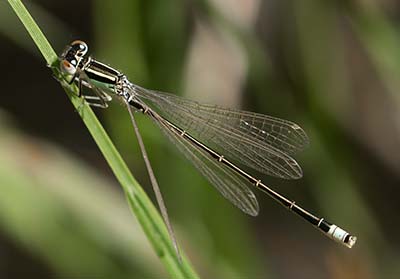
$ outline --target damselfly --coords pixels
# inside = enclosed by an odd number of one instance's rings
[[[309,141],[306,133],[295,123],[266,115],[245,111],[221,108],[216,106],[202,104],[172,95],[143,88],[130,82],[123,73],[92,58],[88,53],[88,46],[83,41],[75,41],[68,45],[60,57],[60,70],[70,78],[69,83],[77,83],[81,96],[83,87],[91,88],[95,95],[82,95],[90,105],[105,108],[114,96],[123,101],[128,109],[143,155],[162,215],[177,249],[176,243],[161,194],[135,121],[132,110],[139,111],[150,117],[187,158],[200,172],[224,197],[244,212],[255,217],[259,211],[257,199],[247,184],[251,184],[266,193],[281,204],[304,219],[332,239],[350,248],[355,244],[356,238],[341,228],[311,213],[272,189],[237,165],[241,164],[268,175],[286,179],[297,179],[303,176],[299,165],[291,156],[305,147]]]

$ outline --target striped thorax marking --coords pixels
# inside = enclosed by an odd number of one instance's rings
[[[131,102],[134,97],[132,94],[128,97],[127,101],[128,103]]]

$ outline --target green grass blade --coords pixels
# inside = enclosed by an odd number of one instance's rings
[[[160,258],[172,278],[199,278],[182,252],[182,263],[179,262],[165,226],[158,212],[139,184],[134,178],[123,160],[93,112],[90,107],[82,102],[82,99],[76,97],[77,90],[76,86],[70,86],[64,83],[63,86],[75,108],[76,108],[85,124],[125,192],[129,203],[133,212],[137,218],[157,254]],[[20,0],[7,0],[23,24],[44,57],[48,65],[55,65],[57,62],[57,55],[52,48],[50,44]],[[58,68],[53,68],[54,75],[59,76]]]

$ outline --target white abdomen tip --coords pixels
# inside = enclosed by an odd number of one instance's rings
[[[338,242],[344,245],[349,248],[353,248],[351,247],[356,243],[357,237],[351,235],[344,230],[339,227],[335,225],[331,225],[331,226],[328,232],[327,231],[328,236],[337,242]]]

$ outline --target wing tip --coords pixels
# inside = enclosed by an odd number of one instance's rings
[[[257,203],[257,207],[253,208],[249,209],[251,208],[246,208],[248,209],[242,211],[245,213],[246,213],[246,214],[251,216],[254,217],[258,216],[259,212],[259,208]]]
[[[302,127],[301,127],[297,124],[293,122],[292,121],[290,126],[295,133],[298,139],[298,141],[300,145],[300,149],[303,149],[307,147],[310,143],[309,137]]]
[[[276,177],[289,180],[295,180],[299,179],[303,177],[303,171],[300,165],[293,159],[288,162],[288,163],[290,167],[287,167],[285,172],[278,175],[275,175]]]
[[[259,205],[257,199],[255,195],[252,191],[249,191],[247,194],[248,199],[249,197],[248,203],[247,205],[241,206],[235,205],[239,208],[245,213],[253,217],[256,217],[259,213]]]

